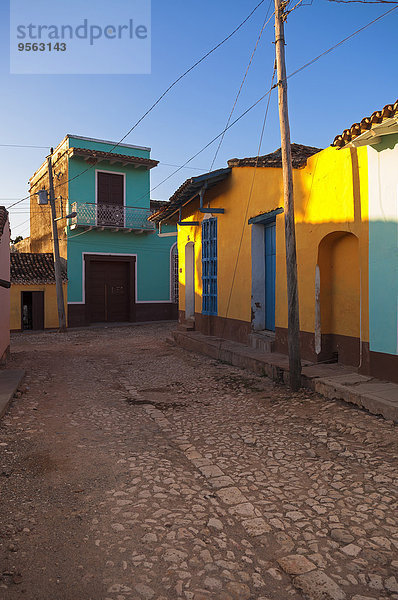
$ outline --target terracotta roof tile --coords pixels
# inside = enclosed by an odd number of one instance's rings
[[[150,201],[150,210],[154,212],[156,212],[167,206],[169,203],[169,201],[151,200]]]
[[[279,149],[269,154],[258,157],[258,163],[257,161],[257,157],[251,157],[239,159],[235,158],[228,160],[228,167],[241,167],[248,166],[252,167],[257,165],[257,167],[273,167],[282,168],[281,147]],[[308,158],[322,150],[322,149],[294,143],[291,144],[292,162],[293,168],[299,168],[305,166]]]
[[[165,206],[150,216],[148,220],[156,222],[164,221],[178,211],[181,206],[190,198],[192,199],[198,195],[201,189],[205,184],[207,189],[212,187],[226,178],[230,175],[231,169],[229,168],[225,168],[187,179],[176,191],[165,204]]]
[[[55,284],[55,276],[53,256],[51,253],[24,253],[12,252],[10,255],[10,280],[12,284]],[[62,274],[63,282],[67,281],[66,269],[64,267]]]
[[[371,129],[374,124],[380,124],[384,120],[398,115],[398,100],[393,104],[386,104],[383,109],[375,111],[368,117],[363,118],[359,123],[354,123],[350,128],[346,129],[340,134],[335,137],[331,145],[341,149],[347,144],[366,131]]]

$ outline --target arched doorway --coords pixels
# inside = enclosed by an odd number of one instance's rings
[[[194,242],[188,242],[185,247],[185,318],[188,319],[194,317],[195,309],[195,299],[194,276],[194,269],[195,265],[194,256]]]
[[[320,317],[315,337],[320,334],[320,350],[318,358],[322,360],[335,359],[344,364],[358,366],[360,358],[360,280],[359,247],[358,239],[353,233],[338,231],[328,235],[320,242],[318,251],[319,287],[317,312]]]

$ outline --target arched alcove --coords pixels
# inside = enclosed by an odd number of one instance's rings
[[[360,329],[360,281],[359,242],[357,237],[350,232],[336,231],[324,237],[320,242],[318,251],[319,287],[317,312],[320,317],[319,322],[316,326],[316,336],[320,336],[320,351],[322,359],[338,358],[339,362],[354,365],[359,365]]]

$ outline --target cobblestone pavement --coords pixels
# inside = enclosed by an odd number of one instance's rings
[[[46,333],[14,336],[11,366],[27,368],[26,382],[0,425],[0,597],[5,599],[52,600],[286,600],[381,600],[398,599],[397,427],[348,405],[330,402],[305,391],[296,395],[268,380],[168,345],[165,340],[170,324],[72,331],[65,335]]]

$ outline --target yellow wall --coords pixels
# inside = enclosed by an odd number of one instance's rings
[[[30,285],[11,284],[10,305],[11,310],[10,317],[10,330],[21,330],[21,292],[44,291],[44,324],[45,328],[57,328],[59,324],[58,317],[56,294],[56,284]],[[65,308],[67,305],[67,286],[66,282],[63,286]]]
[[[335,231],[352,233],[359,239],[360,295],[362,341],[368,341],[368,217],[367,156],[366,147],[357,150],[328,148],[308,159],[306,167],[294,170],[294,188],[300,308],[300,330],[314,333],[315,325],[315,274],[320,243],[325,236]],[[283,189],[281,168],[234,167],[230,177],[216,187],[205,193],[205,204],[210,199],[210,206],[224,208],[226,214],[214,215],[218,217],[218,316],[251,322],[251,228],[247,219],[283,206]],[[190,241],[195,243],[195,312],[201,313],[201,227],[182,227],[178,226],[178,241],[180,276],[180,311],[185,309],[185,245]],[[287,327],[286,276],[284,226],[284,214],[279,214],[276,219],[276,327]],[[339,262],[343,284],[348,292],[347,296],[353,298],[358,291],[359,279],[344,271],[344,255],[351,252],[353,245],[348,242],[334,251],[343,254],[343,260]],[[334,333],[353,335],[353,320],[351,311],[342,309],[334,320]],[[196,200],[183,209],[183,220],[202,221],[204,215],[198,211],[199,204]],[[323,280],[331,275],[324,271],[321,276]]]

